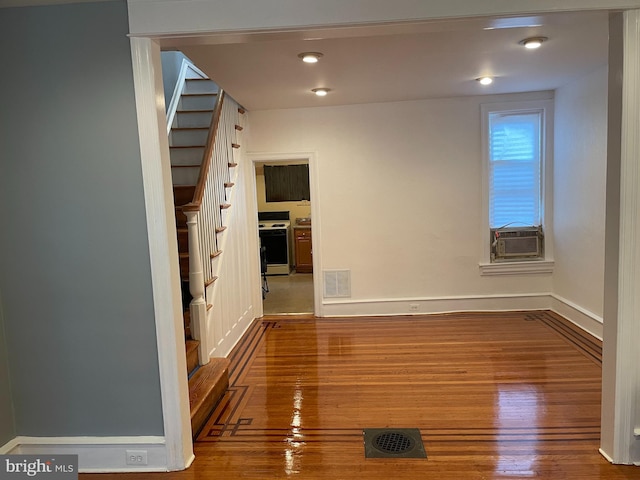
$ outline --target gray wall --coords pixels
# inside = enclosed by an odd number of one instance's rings
[[[15,429],[13,407],[11,393],[7,352],[2,311],[2,300],[0,294],[0,447],[16,436]]]
[[[112,435],[161,435],[163,430],[156,339],[130,49],[126,5],[123,1],[5,9],[0,12],[0,64],[4,68],[0,80],[0,226],[0,277],[17,434],[39,436]]]
[[[165,98],[165,110],[167,109],[171,100],[178,78],[182,64],[183,59],[188,59],[182,52],[174,51],[168,51],[164,52],[161,52],[162,70],[164,94]]]

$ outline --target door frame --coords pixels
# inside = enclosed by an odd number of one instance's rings
[[[284,164],[296,162],[309,163],[309,174],[311,214],[313,221],[312,234],[313,256],[313,280],[314,302],[314,315],[318,317],[323,316],[322,307],[321,250],[321,220],[319,200],[319,186],[317,156],[316,152],[247,152],[246,157],[251,163],[250,188],[253,195],[253,207],[257,216],[258,205],[257,200],[257,188],[255,171],[257,163]],[[260,303],[260,315],[264,314]]]

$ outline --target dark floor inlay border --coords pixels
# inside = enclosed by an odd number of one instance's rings
[[[363,430],[365,454],[365,458],[428,458],[422,441],[420,430],[416,428],[369,428]]]

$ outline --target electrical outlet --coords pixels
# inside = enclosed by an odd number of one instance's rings
[[[419,304],[415,303],[411,303],[413,304],[409,304],[409,307],[410,311],[418,311],[419,308]]]
[[[126,450],[126,458],[127,456],[126,463],[128,465],[148,465],[147,450]]]

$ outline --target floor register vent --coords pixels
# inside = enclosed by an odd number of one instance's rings
[[[422,441],[420,430],[415,428],[396,429],[388,428],[382,429],[363,429],[365,452],[365,458],[428,458]]]

